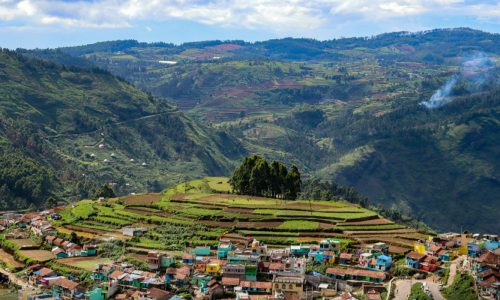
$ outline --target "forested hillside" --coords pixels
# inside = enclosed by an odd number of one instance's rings
[[[192,118],[216,128],[226,130],[250,153],[258,153],[271,160],[278,160],[297,165],[305,176],[313,176],[354,187],[374,202],[407,212],[438,228],[499,231],[500,205],[497,197],[500,186],[498,177],[499,161],[498,132],[500,35],[463,28],[412,33],[404,32],[384,34],[368,38],[348,38],[325,41],[306,39],[282,39],[251,43],[240,41],[210,41],[176,45],[164,43],[142,43],[135,41],[112,41],[76,47],[61,48],[53,53],[30,50],[29,54],[68,65],[67,55],[75,56],[121,77],[156,96],[165,97]],[[442,107],[428,108],[421,104],[429,100],[437,90],[443,91]],[[444,215],[438,213],[445,210],[451,213]]]
[[[238,142],[222,131],[210,130],[188,118],[168,103],[139,90],[105,71],[95,69],[83,70],[29,58],[4,49],[0,54],[0,169],[1,209],[21,208],[33,204],[41,207],[49,198],[66,199],[92,197],[95,190],[103,184],[111,184],[118,193],[142,192],[162,189],[169,183],[200,174],[215,174],[226,173],[233,169],[231,158],[239,157],[244,151]]]

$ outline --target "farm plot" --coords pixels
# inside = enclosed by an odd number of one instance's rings
[[[2,261],[5,265],[7,267],[11,269],[19,269],[23,267],[24,265],[19,262],[10,254],[5,251],[1,248],[0,249],[0,261]]]
[[[56,263],[69,266],[73,268],[76,268],[91,272],[91,271],[95,270],[97,264],[108,264],[112,263],[112,259],[106,258],[95,257],[89,256],[91,257],[75,257],[58,259]]]
[[[41,262],[45,262],[53,259],[54,255],[49,251],[45,250],[20,250],[20,255],[30,259],[34,261]]]
[[[11,239],[7,241],[14,243],[19,249],[39,248],[38,247],[40,246],[36,244],[30,239]]]
[[[119,201],[122,203],[127,206],[145,206],[153,204],[159,201],[160,201],[162,195],[158,193],[148,193],[150,194],[132,195],[120,198]]]

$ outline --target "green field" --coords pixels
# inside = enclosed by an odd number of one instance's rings
[[[381,239],[395,246],[411,248],[412,241],[423,237],[414,230],[385,219],[374,212],[356,205],[345,202],[331,201],[284,200],[228,194],[229,188],[227,178],[209,177],[180,184],[166,190],[160,195],[138,195],[105,200],[100,202],[84,200],[68,207],[62,213],[64,219],[58,222],[61,226],[77,225],[79,228],[106,232],[108,237],[114,233],[118,238],[121,227],[135,224],[151,227],[145,236],[127,241],[127,246],[144,249],[179,250],[200,245],[214,246],[222,233],[228,230],[234,230],[242,234],[249,235],[272,245],[281,245],[305,243],[314,243],[322,239],[334,237],[352,243]]]

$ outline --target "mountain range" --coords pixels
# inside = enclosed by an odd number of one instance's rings
[[[298,166],[304,177],[316,177],[353,187],[376,203],[408,212],[437,229],[500,231],[499,134],[499,54],[500,35],[463,28],[412,33],[404,32],[390,33],[368,38],[349,38],[324,41],[291,38],[251,43],[240,41],[207,41],[177,45],[165,43],[143,43],[132,40],[103,42],[89,45],[56,49],[3,51],[0,58],[0,81],[1,147],[5,163],[17,159],[39,170],[40,192],[36,199],[22,188],[7,191],[13,196],[2,201],[4,208],[11,208],[13,203],[41,204],[48,195],[61,198],[79,198],[89,196],[89,191],[103,183],[113,183],[119,193],[141,192],[160,189],[172,183],[206,175],[229,175],[238,161],[250,152]],[[421,105],[451,80],[453,84],[443,96],[443,106],[432,108]],[[23,174],[2,172],[0,180],[4,189],[13,186],[8,182],[22,181]],[[487,65],[475,69],[478,53],[488,61]]]

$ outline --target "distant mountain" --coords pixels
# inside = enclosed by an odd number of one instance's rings
[[[390,33],[367,38],[347,38],[324,41],[288,38],[251,43],[240,41],[208,41],[176,45],[164,43],[142,43],[135,41],[112,41],[76,47],[61,48],[56,51],[86,60],[157,96],[166,98],[193,119],[227,130],[248,151],[297,165],[305,176],[314,176],[352,186],[376,202],[410,212],[435,228],[500,231],[498,220],[500,216],[499,188],[498,99],[500,48],[500,35],[464,28]],[[419,103],[429,99],[440,87],[459,75],[469,57],[480,54],[489,59],[492,65],[478,71],[487,75],[474,89],[460,82],[451,90],[451,104],[429,110]],[[32,55],[66,64],[63,55],[40,55],[30,51]]]
[[[232,168],[232,158],[238,158],[245,152],[237,140],[233,139],[222,130],[209,129],[187,117],[168,103],[139,90],[107,72],[98,69],[84,70],[74,67],[65,67],[4,50],[0,54],[0,159],[0,190],[4,191],[0,197],[0,208],[7,209],[22,207],[30,204],[41,205],[49,198],[78,198],[90,196],[94,188],[107,183],[113,183],[116,191],[122,193],[139,192],[162,189],[169,183],[204,174],[228,173]]]

